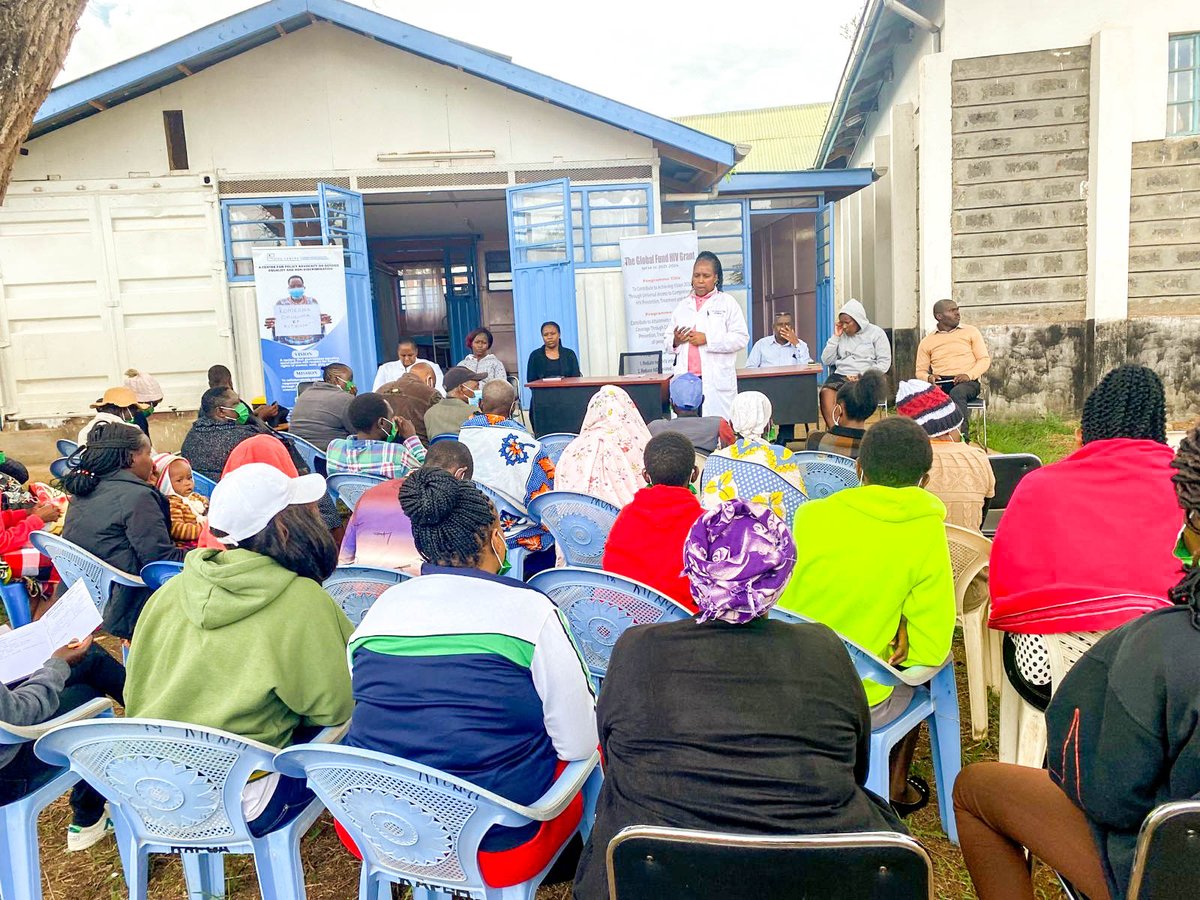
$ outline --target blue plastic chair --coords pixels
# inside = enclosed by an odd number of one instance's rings
[[[529,521],[540,525],[537,519],[520,502],[505,494],[478,481],[474,481],[475,486],[491,501],[503,522],[507,520]],[[524,580],[524,564],[529,552],[526,548],[508,544],[507,553],[515,577]],[[553,545],[553,536],[547,532],[543,538],[543,550]]]
[[[62,537],[40,530],[30,535],[29,541],[40,553],[50,558],[65,587],[70,587],[81,578],[85,583],[92,600],[102,615],[109,599],[113,585],[118,584],[135,587],[145,586],[141,578],[119,570],[80,547]]]
[[[718,494],[727,472],[729,481],[737,487],[736,495],[744,500],[764,505],[781,518],[790,528],[796,511],[808,498],[804,493],[788,482],[768,465],[747,459],[735,459],[715,452],[705,460],[701,477],[701,489],[702,499],[707,493],[710,481],[716,479]]]
[[[605,676],[613,648],[620,635],[631,626],[692,618],[692,613],[672,599],[644,584],[615,574],[597,570],[565,567],[543,571],[532,577],[528,583],[546,594],[562,613],[592,675],[599,681]]]
[[[506,888],[493,888],[485,884],[478,863],[479,844],[492,826],[517,827],[556,818],[582,790],[585,803],[578,832],[586,842],[594,819],[595,804],[602,779],[597,752],[588,759],[569,763],[543,796],[529,806],[520,805],[447,773],[393,756],[356,748],[298,745],[279,752],[274,766],[283,773],[308,779],[309,785],[349,834],[363,856],[358,900],[384,900],[391,897],[390,884],[410,884],[415,900],[430,900],[438,896],[473,897],[482,900],[531,900],[553,863],[528,881]]]
[[[69,458],[64,456],[57,458],[50,463],[49,470],[52,476],[56,479],[60,481],[74,468]]]
[[[67,439],[59,439],[56,443],[57,452],[63,457],[69,457],[79,449],[79,445],[75,442]]]
[[[326,470],[326,453],[316,446],[292,433],[288,432],[277,432],[278,436],[292,443],[306,464],[310,473],[324,474]]]
[[[16,801],[0,807],[0,896],[7,900],[41,900],[42,890],[37,824],[40,811],[79,782],[79,776],[68,768],[64,768],[44,785]],[[19,727],[0,721],[0,748],[32,742],[51,730],[67,723],[95,717],[111,711],[112,701],[101,697],[40,724]]]
[[[14,629],[30,623],[32,619],[28,593],[23,582],[19,581],[12,584],[0,586],[0,598],[3,602],[3,606],[10,625]]]
[[[193,470],[194,491],[204,497],[210,498],[217,482]]]
[[[347,566],[338,568],[322,585],[356,628],[373,603],[388,589],[413,576],[398,571],[364,566]]]
[[[380,476],[365,474],[336,474],[328,477],[327,482],[329,491],[349,509],[353,511],[361,495],[371,488],[388,480]]]
[[[867,788],[883,798],[889,798],[889,762],[891,749],[921,722],[928,720],[939,808],[943,828],[953,844],[959,844],[951,792],[961,768],[961,740],[959,711],[952,653],[940,667],[916,666],[902,670],[894,668],[882,659],[849,639],[841,637],[860,677],[882,685],[893,686],[903,683],[914,687],[914,696],[905,712],[890,724],[872,733]],[[770,612],[770,617],[794,624],[814,621],[774,606]]]
[[[434,444],[444,441],[458,441],[458,435],[453,433],[442,433],[432,437],[429,442],[431,446]]]
[[[180,573],[183,569],[183,563],[174,561],[157,561],[149,563],[141,569],[140,577],[147,586],[156,590],[161,587],[164,583]]]
[[[530,514],[550,531],[568,566],[600,569],[606,541],[620,510],[608,502],[585,494],[563,491],[548,491],[533,499],[529,506]]]
[[[821,499],[843,489],[857,486],[861,483],[857,474],[855,461],[841,455],[816,451],[799,451],[794,454],[795,460],[800,466],[807,494],[810,499]]]
[[[538,438],[543,448],[552,462],[557,466],[564,450],[579,435],[575,434],[574,433],[551,433]]]
[[[316,799],[294,820],[259,839],[251,836],[242,812],[242,790],[255,772],[274,772],[276,748],[226,732],[185,723],[148,719],[72,722],[39,737],[34,749],[39,758],[53,765],[68,765],[109,801],[130,899],[146,898],[149,853],[181,855],[190,899],[201,900],[224,896],[224,854],[252,853],[263,900],[301,900],[306,896],[298,843],[320,815],[323,805]],[[347,725],[323,730],[314,742],[339,741]]]

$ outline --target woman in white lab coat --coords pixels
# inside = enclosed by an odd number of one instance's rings
[[[674,358],[673,375],[681,375],[690,371],[702,378],[704,395],[703,416],[729,417],[732,402],[737,393],[735,362],[737,353],[745,348],[750,340],[742,305],[731,295],[722,292],[723,278],[721,263],[715,254],[706,251],[698,254],[692,273],[692,293],[678,304],[673,312],[665,337],[668,358]]]

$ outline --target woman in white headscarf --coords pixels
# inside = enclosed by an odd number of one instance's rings
[[[565,449],[556,465],[554,488],[561,491],[572,491],[599,498],[621,508],[631,502],[635,493],[645,486],[643,456],[645,447],[651,436],[635,404],[625,391],[613,385],[605,385],[591,398],[579,435]]]
[[[778,430],[772,420],[771,400],[757,390],[736,394],[732,404],[729,420],[738,439],[731,446],[715,451],[711,456],[721,456],[758,463],[770,467],[787,482],[801,491],[805,490],[800,469],[791,451],[773,443]],[[778,505],[769,498],[747,491],[739,491],[736,469],[729,469],[704,481],[701,502],[705,509],[714,509],[722,503],[739,497],[750,502],[774,507]]]

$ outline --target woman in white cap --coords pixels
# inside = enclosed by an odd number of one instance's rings
[[[714,452],[711,456],[721,456],[760,464],[771,468],[788,483],[803,492],[805,489],[800,470],[791,451],[774,443],[778,427],[772,422],[772,408],[769,398],[757,390],[736,394],[730,413],[730,420],[737,439],[732,445]],[[781,493],[775,492],[762,492],[745,483],[739,484],[739,477],[735,467],[704,480],[701,504],[708,510],[715,509],[722,503],[738,498],[767,507],[781,517],[785,516]]]
[[[149,416],[163,400],[163,390],[157,379],[146,373],[141,373],[138,369],[131,368],[125,372],[124,386],[130,389],[134,394],[139,405],[134,411],[134,424],[138,427],[149,437]]]
[[[336,567],[337,550],[314,505],[327,488],[319,474],[291,478],[270,465],[252,462],[227,474],[212,492],[208,527],[226,550],[194,550],[186,556],[183,571],[155,593],[143,611],[128,660],[125,700],[128,715],[185,722],[228,731],[281,749],[303,738],[302,729],[336,725],[349,719],[353,706],[345,646],[353,627],[320,584]],[[243,796],[243,810],[252,834],[263,835],[292,819],[312,798],[303,780],[271,776],[250,782]]]

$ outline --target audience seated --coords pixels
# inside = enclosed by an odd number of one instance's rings
[[[339,552],[339,566],[357,565],[396,570],[415,576],[419,574],[422,560],[413,539],[411,522],[399,503],[399,492],[405,479],[397,478],[372,487],[361,495],[346,528]],[[473,460],[466,446],[456,441],[443,441],[431,446],[425,457],[424,468],[441,468],[459,479],[470,481],[473,477]]]
[[[60,505],[36,498],[24,487],[30,476],[23,464],[0,453],[0,586],[24,580],[32,595],[40,596],[45,588],[58,582],[50,561],[30,545],[29,537],[32,533],[43,530],[61,519]]]
[[[168,501],[150,483],[154,472],[149,439],[134,426],[101,421],[94,426],[77,464],[63,479],[63,486],[73,497],[61,536],[122,571],[135,575],[149,562],[183,560],[184,551],[175,546],[170,536],[170,514]],[[129,640],[150,592],[147,588],[115,585],[104,611],[104,628],[112,635]]]
[[[314,383],[305,391],[297,396],[290,418],[289,433],[294,435],[312,444],[324,453],[332,440],[346,437],[355,430],[349,418],[349,406],[357,392],[351,367],[341,363],[333,363],[322,368],[322,380]]]
[[[437,380],[432,363],[421,361],[412,365],[408,371],[397,379],[383,384],[377,391],[388,403],[394,415],[412,423],[422,444],[428,446],[430,436],[426,431],[425,414],[443,398],[436,386]]]
[[[421,465],[425,458],[425,449],[416,435],[414,424],[405,418],[394,417],[392,408],[381,394],[367,393],[355,396],[349,406],[348,417],[353,430],[352,435],[332,440],[328,445],[327,469],[329,474],[355,474],[374,475],[387,478],[402,477]]]
[[[155,377],[132,368],[125,372],[124,386],[132,391],[138,404],[134,409],[134,423],[148,438],[151,437],[149,427],[149,417],[162,402],[164,393],[160,383]]]
[[[475,480],[502,493],[524,508],[535,497],[555,487],[555,466],[539,441],[512,417],[517,393],[506,380],[492,380],[484,385],[478,413],[465,420],[459,433],[459,440],[470,449],[475,468]],[[540,526],[523,516],[503,519],[505,539],[510,548],[521,546],[532,552],[552,546],[552,537]]]
[[[874,424],[862,441],[857,466],[862,484],[801,505],[795,514],[793,532],[797,547],[795,571],[780,601],[781,607],[825,624],[894,665],[940,665],[950,652],[956,613],[954,583],[944,527],[945,507],[939,499],[923,489],[933,459],[928,436],[914,421],[897,417]],[[898,810],[906,814],[924,806],[930,793],[927,783],[908,772],[919,729],[915,730],[895,748],[892,763],[891,796]],[[874,728],[882,727],[899,717],[911,702],[912,688],[905,686],[890,687],[867,681],[865,686]]]
[[[624,632],[615,645],[597,710],[605,774],[595,825],[578,869],[574,896],[580,900],[608,898],[604,856],[609,842],[624,826],[647,825],[754,834],[783,834],[905,830],[886,803],[866,791],[871,720],[863,688],[837,634],[821,624],[790,625],[766,618],[792,572],[796,550],[785,523],[771,512],[736,499],[702,515],[690,529],[682,561],[699,614],[698,619],[634,627]]]
[[[424,418],[426,432],[431,439],[442,434],[458,435],[463,422],[477,412],[479,389],[481,382],[473,371],[464,367],[453,367],[444,374],[443,385],[446,396],[428,409]]]
[[[77,435],[77,443],[82,446],[87,443],[87,439],[93,426],[100,422],[120,424],[136,425],[138,413],[149,407],[139,403],[133,391],[129,387],[121,386],[108,389],[100,399],[89,406],[96,411],[94,418],[84,425]]]
[[[695,613],[689,581],[682,571],[683,548],[686,537],[703,510],[690,487],[696,476],[695,453],[691,442],[682,432],[666,431],[652,438],[646,445],[644,455],[644,478],[647,486],[640,489],[618,515],[606,542],[602,563],[603,569],[647,584]]]
[[[963,854],[980,900],[1034,896],[1025,850],[1057,870],[1091,900],[1126,896],[1138,832],[1144,818],[1156,807],[1169,801],[1193,799],[1200,793],[1200,730],[1200,694],[1200,534],[1200,429],[1193,429],[1181,444],[1173,463],[1175,493],[1184,512],[1191,558],[1183,576],[1167,593],[1175,605],[1145,614],[1106,635],[1077,661],[1058,687],[1046,713],[1050,771],[993,762],[976,763],[962,770],[954,788],[954,801]],[[1120,554],[1123,564],[1135,571],[1146,558],[1135,544]],[[1157,454],[1149,467],[1158,476]]]
[[[587,670],[553,604],[537,590],[505,576],[507,548],[496,510],[473,484],[438,468],[426,467],[409,476],[400,491],[400,502],[411,523],[416,546],[425,562],[421,576],[390,588],[371,607],[350,640],[355,709],[346,744],[404,758],[448,772],[518,803],[531,804],[553,783],[561,762],[588,758],[597,749],[597,736],[593,697]],[[525,844],[539,831],[537,826],[493,829],[483,839],[484,856]],[[570,828],[580,820],[577,806],[563,814]]]
[[[590,399],[579,435],[565,447],[555,467],[555,488],[596,497],[620,508],[632,501],[634,495],[643,484],[643,453],[650,434],[635,404],[625,391],[613,385],[605,385]]]
[[[791,451],[773,443],[776,433],[770,400],[760,392],[750,391],[736,394],[731,409],[731,424],[738,439],[730,446],[716,451],[713,455],[759,463],[772,469],[788,483],[802,491],[804,486],[800,470]],[[705,509],[715,509],[720,503],[737,498],[768,505],[778,514],[782,514],[782,504],[762,495],[747,496],[752,491],[739,486],[736,472],[729,471],[717,476],[706,478],[701,499]]]
[[[947,508],[946,523],[976,531],[980,530],[986,510],[987,500],[995,495],[995,476],[984,450],[963,440],[961,428],[964,422],[957,406],[940,387],[927,381],[914,379],[902,381],[896,399],[897,413],[915,420],[931,438],[933,458],[926,489],[940,498]]]
[[[339,724],[349,719],[353,707],[346,658],[350,623],[320,585],[336,566],[336,546],[311,505],[325,492],[325,480],[316,474],[290,479],[268,464],[251,463],[234,470],[214,489],[209,517],[210,530],[228,549],[195,551],[187,555],[183,571],[158,590],[146,607],[128,659],[127,713],[131,716],[179,721],[225,730],[281,749],[304,737],[302,730]],[[303,780],[272,775],[249,782],[243,796],[243,810],[253,834],[262,835],[295,817],[312,797]]]
[[[700,377],[690,372],[673,377],[670,386],[670,405],[675,417],[667,419],[658,419],[648,423],[648,429],[652,436],[669,431],[675,431],[684,434],[692,443],[696,451],[707,454],[733,443],[736,438],[728,422],[720,416],[702,416],[703,398],[703,385]]]
[[[887,386],[885,375],[877,369],[870,369],[857,379],[843,381],[838,387],[832,413],[833,424],[828,431],[817,431],[807,435],[806,450],[838,454],[853,459],[857,459],[862,439],[866,432],[866,421],[874,414],[886,395]]]
[[[195,491],[191,466],[186,459],[176,454],[162,453],[153,457],[155,486],[168,501],[170,512],[170,536],[177,546],[185,550],[195,548],[206,524],[207,500]]]

